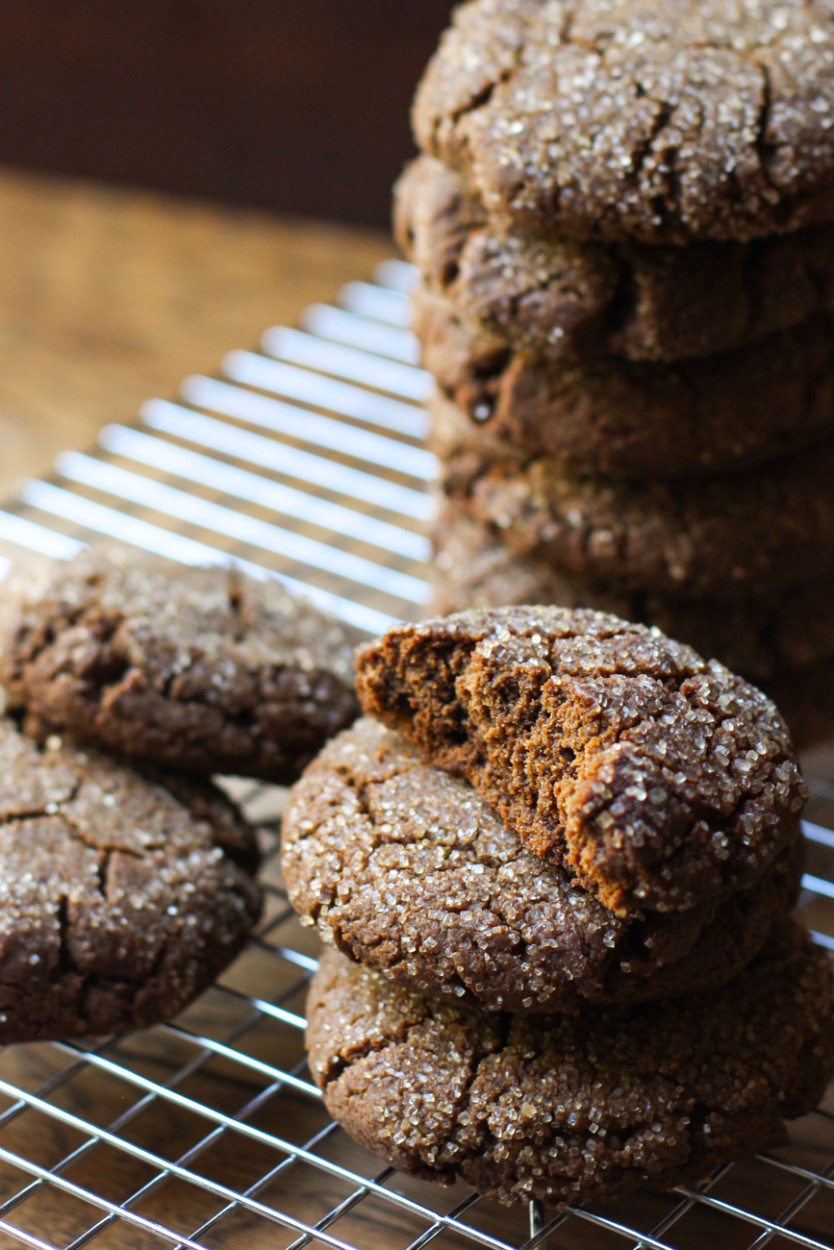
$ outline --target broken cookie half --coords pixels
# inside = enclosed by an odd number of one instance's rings
[[[797,837],[806,792],[788,729],[774,704],[752,685],[659,632],[599,612],[544,607],[517,607],[471,611],[395,628],[357,653],[358,692],[365,711],[415,744],[427,762],[467,779],[530,851],[572,872],[575,880],[620,916],[639,911],[685,911],[727,891],[749,887]]]

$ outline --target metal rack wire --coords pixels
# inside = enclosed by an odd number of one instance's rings
[[[302,1016],[306,983],[315,965],[315,940],[297,924],[285,900],[276,863],[282,792],[267,787],[229,783],[263,833],[267,910],[257,938],[213,988],[171,1025],[95,1044],[12,1047],[0,1053],[0,1245],[55,1250],[188,1247],[192,1250],[324,1246],[347,1250],[574,1247],[686,1250],[691,1246],[834,1248],[834,1091],[818,1112],[792,1127],[790,1146],[723,1170],[700,1186],[665,1194],[646,1192],[617,1205],[551,1216],[539,1207],[507,1211],[459,1186],[446,1190],[402,1177],[357,1147],[329,1119],[305,1069]],[[235,558],[257,576],[281,576],[369,633],[416,613],[429,595],[422,571],[428,549],[419,529],[432,508],[426,488],[435,466],[423,444],[428,377],[420,370],[408,323],[409,266],[390,261],[371,282],[347,285],[335,305],[307,309],[298,328],[268,330],[258,352],[234,351],[215,377],[189,377],[176,401],[151,400],[134,426],[109,425],[94,452],[63,454],[49,480],[30,482],[0,516],[0,562],[43,555],[65,559],[102,534],[191,564]],[[809,759],[813,794],[803,912],[820,942],[834,951],[834,808],[834,755],[823,749]]]

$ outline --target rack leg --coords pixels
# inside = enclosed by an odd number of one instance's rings
[[[529,1227],[531,1239],[536,1237],[543,1229],[546,1221],[542,1204],[536,1200],[529,1201]]]

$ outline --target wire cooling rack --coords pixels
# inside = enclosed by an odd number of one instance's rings
[[[307,1245],[362,1250],[590,1248],[639,1250],[834,1247],[834,1098],[791,1128],[791,1145],[669,1194],[648,1191],[619,1204],[553,1216],[540,1207],[506,1209],[476,1197],[461,1184],[446,1190],[402,1177],[357,1147],[329,1120],[304,1064],[304,993],[316,959],[315,939],[295,922],[276,867],[282,792],[266,786],[229,783],[264,836],[267,908],[258,936],[218,983],[173,1024],[90,1045],[11,1046],[0,1053],[0,1246],[45,1250],[190,1248],[194,1250],[299,1250]],[[409,266],[390,261],[370,283],[350,283],[334,305],[308,308],[298,329],[270,329],[257,352],[232,351],[216,377],[188,377],[176,401],[150,400],[135,425],[107,426],[94,452],[61,455],[49,480],[31,481],[0,515],[0,561],[72,556],[82,545],[106,536],[192,564],[235,558],[256,576],[281,576],[369,634],[419,612],[429,597],[423,571],[428,551],[420,530],[432,507],[427,489],[435,464],[423,445],[428,377],[417,366],[416,345],[408,329]],[[820,749],[807,760],[813,794],[802,911],[820,943],[834,951],[834,800],[834,753]]]

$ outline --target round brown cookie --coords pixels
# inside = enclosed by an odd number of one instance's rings
[[[622,916],[640,910],[685,911],[729,890],[749,887],[797,836],[806,792],[786,725],[776,708],[762,693],[718,664],[653,630],[598,612],[544,606],[476,610],[395,628],[357,653],[357,687],[364,710],[415,744],[428,762],[467,779],[529,850],[572,872],[577,882]]]
[[[260,895],[252,876],[259,860],[253,832],[219,791],[207,783],[157,772],[143,773],[98,753],[51,737],[42,748],[20,734],[12,721],[2,719],[0,733],[0,1043],[120,1032],[172,1018],[196,997],[239,952],[260,913]]]
[[[403,1171],[448,1183],[460,1178],[485,1195],[508,1203],[536,1198],[556,1205],[589,1203],[651,1184],[663,1187],[704,1177],[717,1167],[787,1141],[783,1120],[803,1115],[818,1105],[834,1067],[831,968],[827,957],[793,920],[781,923],[756,961],[727,987],[693,998],[629,1008],[595,1009],[578,1017],[493,1014],[413,994],[334,952],[326,952],[309,991],[307,1037],[312,1075],[331,1114],[353,1138]]]
[[[466,333],[448,301],[419,290],[414,293],[414,329],[423,346],[423,362],[448,398],[433,405],[435,430],[451,425],[453,436],[478,443],[486,433],[506,448],[505,455],[554,456],[574,472],[607,474],[619,478],[687,478],[750,470],[761,463],[796,453],[834,431],[834,324],[820,319],[731,353],[673,364],[636,363],[610,358],[581,364],[548,361]]]
[[[834,658],[834,576],[794,589],[789,596],[745,596],[729,600],[685,600],[657,594],[629,594],[561,573],[540,559],[514,553],[504,543],[495,527],[479,525],[453,504],[445,506],[433,530],[435,560],[431,570],[435,593],[427,615],[435,616],[475,608],[531,604],[594,608],[658,628],[755,682],[765,683],[786,669],[800,669]]]
[[[473,448],[445,460],[441,467],[443,491],[472,519],[501,531],[504,543],[515,552],[540,559],[564,574],[610,586],[613,592],[659,593],[688,599],[711,598],[724,601],[765,593],[773,597],[784,590],[830,577],[834,563],[834,443],[735,477],[682,481],[620,481],[611,478],[571,475],[553,457],[497,462],[487,446],[481,455]]]
[[[524,229],[557,231],[571,237],[682,243],[695,239],[744,240],[834,219],[834,14],[823,0],[578,0],[474,0],[458,9],[418,90],[413,116],[417,141],[424,151],[463,171],[490,213],[506,215]]]
[[[116,548],[105,553],[85,553],[69,564],[53,567],[38,581],[21,576],[5,590],[0,631],[0,679],[7,689],[9,709],[27,711],[33,729],[51,725],[127,755],[202,774],[235,773],[282,783],[291,782],[331,735],[352,722],[357,712],[353,683],[353,636],[348,629],[272,581],[260,582],[225,568],[187,568]]]
[[[293,788],[284,821],[282,864],[290,902],[306,923],[315,923],[324,941],[411,990],[437,997],[449,996],[491,1010],[543,1012],[578,1011],[584,1003],[625,1003],[688,995],[723,983],[738,973],[760,949],[775,922],[795,905],[801,869],[801,843],[795,840],[750,889],[730,893],[687,912],[620,919],[572,882],[570,874],[527,852],[467,782],[423,763],[413,746],[367,717],[332,741]]]
[[[619,356],[634,360],[671,361],[728,352],[827,313],[834,309],[834,228],[824,226],[746,243],[705,243],[682,247],[645,245],[628,240],[608,245],[559,237],[538,238],[513,231],[503,219],[490,219],[459,174],[426,155],[412,162],[396,186],[395,232],[402,250],[417,266],[429,291],[448,298],[465,329],[480,342],[556,360]]]

